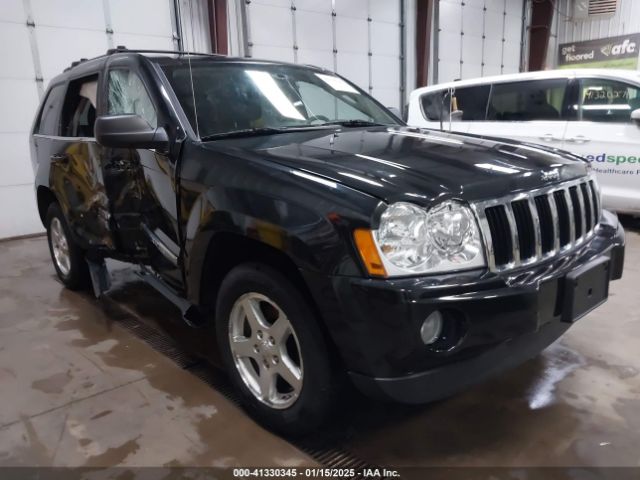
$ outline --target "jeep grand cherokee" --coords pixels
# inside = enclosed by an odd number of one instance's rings
[[[555,150],[507,140],[409,128],[382,105],[346,79],[320,68],[255,60],[199,55],[144,53],[118,48],[99,58],[80,62],[52,80],[35,120],[31,144],[37,168],[36,185],[39,213],[47,230],[53,265],[61,281],[72,290],[92,285],[97,295],[110,287],[104,258],[114,258],[140,265],[140,276],[179,307],[187,324],[201,330],[208,357],[221,360],[248,410],[265,424],[280,431],[301,432],[318,426],[340,399],[345,377],[367,395],[415,404],[441,398],[538,354],[580,318],[607,299],[609,282],[622,276],[624,237],[615,215],[601,209],[598,185],[582,159]]]

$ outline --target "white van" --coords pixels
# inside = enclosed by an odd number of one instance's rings
[[[578,70],[559,70],[506,75],[459,81],[420,88],[411,93],[407,124],[414,126],[509,138],[567,150],[588,159],[597,174],[602,191],[604,207],[615,211],[640,215],[640,72],[623,70],[599,69],[582,69]]]

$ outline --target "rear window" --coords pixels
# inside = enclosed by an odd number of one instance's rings
[[[74,80],[69,83],[62,111],[61,122],[61,135],[67,137],[88,137],[90,138],[94,136],[94,125],[96,117],[96,104],[98,75],[93,75],[83,78]]]
[[[59,135],[59,122],[62,99],[63,99],[65,86],[62,83],[51,88],[47,96],[35,129],[35,133],[55,136]]]

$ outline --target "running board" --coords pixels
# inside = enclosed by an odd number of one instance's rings
[[[206,321],[206,315],[199,306],[195,305],[179,295],[179,293],[153,272],[143,267],[134,273],[143,281],[160,293],[180,310],[184,321],[190,326],[195,328],[203,326]]]
[[[111,283],[109,273],[103,258],[98,262],[86,259],[89,269],[94,294],[96,298],[100,298],[103,293],[110,289]]]

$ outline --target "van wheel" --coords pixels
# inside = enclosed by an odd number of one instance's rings
[[[86,263],[83,250],[75,244],[70,234],[69,228],[60,207],[57,203],[52,203],[48,209],[46,219],[47,234],[49,247],[53,264],[59,278],[66,287],[72,290],[80,290],[90,287],[91,283],[90,276],[87,263]]]
[[[281,433],[296,435],[307,433],[321,424],[330,412],[334,396],[334,380],[324,339],[314,314],[295,286],[275,270],[260,264],[244,264],[235,268],[226,276],[219,291],[216,309],[216,333],[221,354],[232,381],[249,413],[260,422]]]

